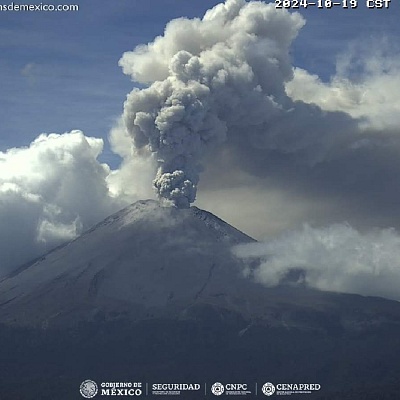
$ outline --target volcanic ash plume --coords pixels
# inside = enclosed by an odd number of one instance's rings
[[[153,152],[158,168],[153,184],[160,198],[170,201],[178,207],[187,207],[195,200],[203,156],[210,149],[224,142],[228,135],[246,135],[253,131],[258,131],[270,121],[284,112],[282,103],[287,101],[283,84],[293,77],[289,57],[289,46],[304,23],[301,15],[275,10],[274,5],[257,2],[246,3],[242,0],[229,0],[224,4],[220,4],[207,12],[203,18],[190,20],[183,18],[171,21],[166,28],[164,34],[145,46],[138,46],[134,51],[125,53],[119,62],[125,73],[131,75],[134,81],[146,85],[145,89],[135,89],[129,94],[124,106],[124,120],[126,128],[133,139],[136,150]]]

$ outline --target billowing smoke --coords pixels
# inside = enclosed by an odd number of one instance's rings
[[[144,89],[135,89],[129,95],[125,104],[124,121],[137,149],[145,149],[153,153],[158,167],[153,184],[160,198],[172,202],[179,207],[187,207],[195,200],[204,154],[225,141],[228,135],[240,134],[263,145],[263,139],[256,133],[264,130],[273,122],[276,126],[293,111],[284,90],[284,82],[292,79],[292,68],[289,55],[289,46],[305,22],[299,14],[284,12],[275,9],[274,5],[257,2],[247,3],[243,0],[229,0],[224,4],[220,4],[207,12],[203,18],[190,20],[183,18],[171,21],[166,28],[164,34],[146,46],[139,46],[132,52],[125,53],[120,62],[125,74],[130,74],[135,81],[149,86]],[[269,146],[280,146],[279,142],[286,140],[272,137]],[[297,141],[291,145],[295,150],[303,145]],[[281,129],[277,128],[274,133],[279,136]]]
[[[255,279],[268,287],[272,287],[284,282],[299,285],[304,285],[323,290],[379,296],[400,300],[400,235],[393,229],[374,230],[363,234],[346,224],[335,224],[325,228],[318,229],[305,225],[302,230],[289,232],[274,240],[267,242],[242,245],[236,247],[233,252],[239,257],[252,264],[256,260],[261,260],[256,268],[253,266],[246,269],[246,275],[252,275]]]

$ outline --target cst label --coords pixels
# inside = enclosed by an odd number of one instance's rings
[[[366,6],[369,8],[375,8],[380,9],[384,8],[388,9],[390,4],[391,0],[366,0]]]

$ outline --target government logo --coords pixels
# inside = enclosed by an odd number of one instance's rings
[[[83,397],[89,399],[95,397],[98,391],[98,388],[97,383],[91,380],[86,380],[82,382],[80,386],[80,392]]]

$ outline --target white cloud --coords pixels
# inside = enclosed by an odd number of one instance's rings
[[[325,228],[318,229],[305,225],[302,230],[289,232],[272,241],[238,246],[234,248],[234,253],[239,257],[248,261],[260,259],[260,264],[254,271],[249,268],[245,271],[246,275],[253,275],[256,280],[269,287],[277,285],[286,279],[291,271],[302,271],[297,275],[295,284],[305,284],[311,287],[323,290],[379,296],[400,300],[400,235],[393,229],[374,230],[366,233],[361,233],[347,224],[335,224]]]
[[[108,166],[98,163],[97,158],[103,147],[103,140],[85,136],[79,130],[61,135],[53,134],[40,136],[26,148],[13,148],[4,153],[0,152],[0,234],[1,274],[69,239],[76,237],[83,231],[121,207],[124,203],[111,195],[106,180],[110,173]]]
[[[156,170],[156,161],[152,155],[145,151],[137,150],[133,145],[132,139],[127,132],[122,120],[120,118],[110,133],[109,139],[113,152],[122,157],[122,162],[118,169],[111,171],[106,179],[108,187],[112,195],[118,198],[124,203],[131,203],[133,199],[150,199],[155,198],[155,192],[151,184],[153,178]]]
[[[382,130],[393,129],[398,130],[400,123],[400,56],[395,47],[385,40],[368,44],[353,44],[347,51],[338,57],[335,75],[327,82],[322,82],[318,76],[308,73],[305,69],[295,68],[294,79],[286,84],[287,93],[293,99],[315,104],[327,111],[340,111],[348,113],[353,117],[361,119],[360,127],[365,128],[370,128]]]
[[[22,76],[24,76],[28,81],[30,85],[34,85],[37,81],[37,79],[41,69],[39,65],[33,62],[30,62],[23,67],[20,72]]]

